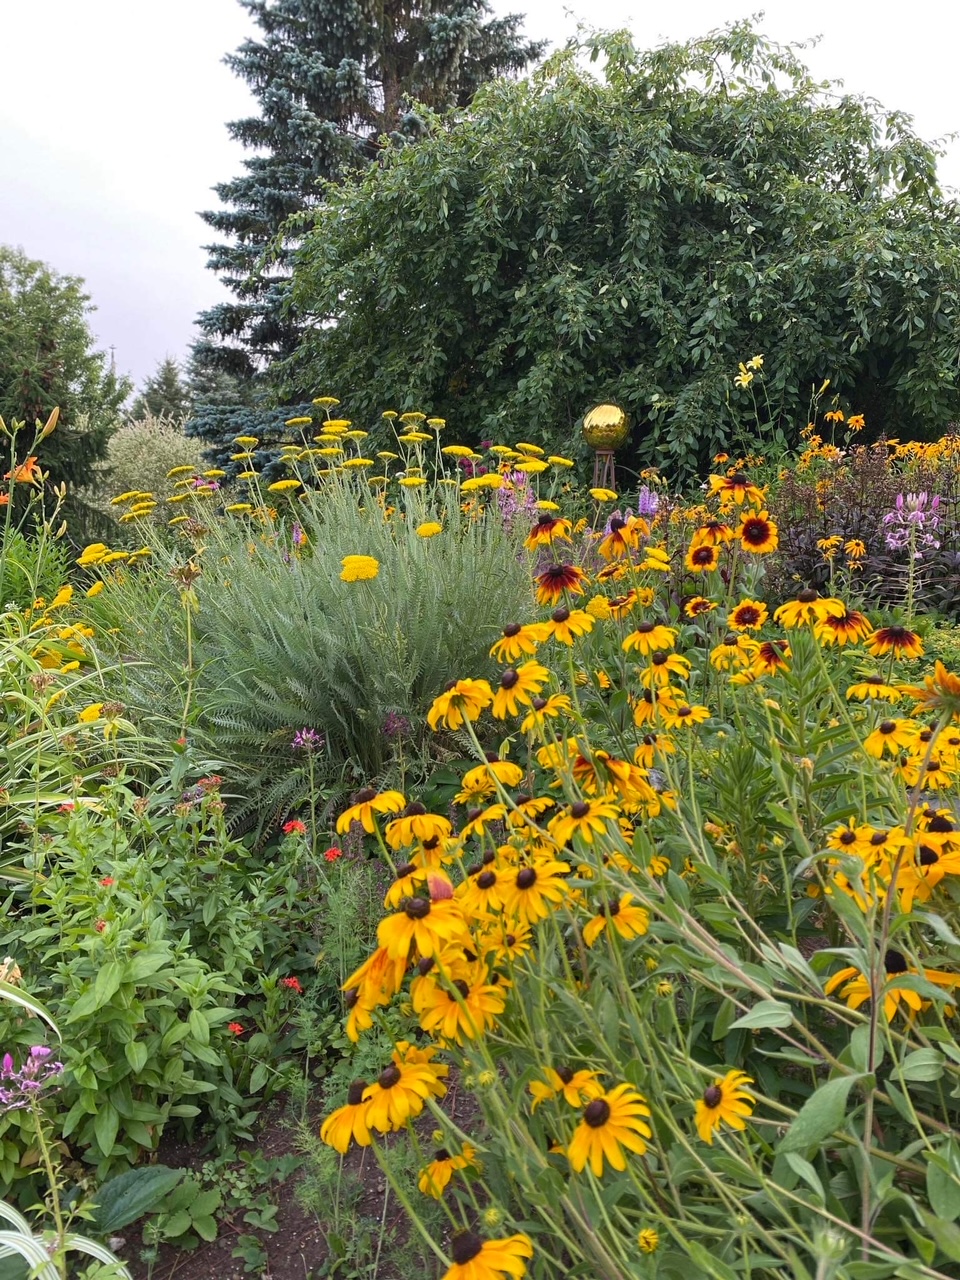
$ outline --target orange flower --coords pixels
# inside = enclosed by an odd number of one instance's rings
[[[26,483],[39,486],[42,482],[42,473],[37,464],[37,456],[29,456],[25,462],[15,467],[12,472],[8,472],[4,475],[4,479],[8,480],[12,477],[15,483]]]

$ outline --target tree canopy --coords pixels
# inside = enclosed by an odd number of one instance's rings
[[[235,297],[201,314],[198,322],[204,335],[197,352],[206,362],[248,379],[294,349],[301,334],[296,319],[283,309],[288,285],[287,254],[296,237],[288,220],[323,201],[325,185],[378,158],[383,140],[397,144],[417,139],[423,127],[413,104],[421,102],[437,110],[468,103],[481,83],[497,75],[520,71],[543,51],[541,45],[524,41],[516,15],[491,19],[487,0],[240,0],[262,32],[262,39],[249,39],[225,61],[249,86],[258,101],[260,114],[229,123],[229,133],[256,154],[244,161],[245,174],[214,189],[226,207],[200,215],[227,241],[208,246],[209,264]]]
[[[66,481],[72,490],[90,479],[92,466],[104,457],[111,432],[118,426],[118,410],[129,391],[129,384],[109,369],[106,354],[97,350],[87,320],[91,307],[80,278],[61,275],[40,261],[32,260],[19,250],[0,245],[0,414],[8,423],[18,419],[32,427],[36,420],[44,421],[55,406],[61,408],[58,429],[44,441],[41,465],[53,482]]]
[[[184,380],[180,366],[172,357],[168,356],[159,362],[155,371],[145,381],[132,405],[128,415],[133,420],[147,417],[184,418],[190,411],[192,398],[189,386]]]
[[[429,410],[475,436],[506,432],[559,445],[591,405],[610,398],[628,410],[637,458],[688,471],[725,446],[751,393],[734,385],[738,362],[763,353],[773,429],[794,432],[806,424],[811,389],[824,380],[873,426],[902,434],[940,430],[958,411],[960,244],[957,207],[937,186],[935,150],[915,135],[908,117],[812,80],[794,48],[774,45],[744,23],[701,39],[640,52],[623,32],[557,54],[530,81],[488,84],[456,121],[433,121],[430,136],[415,148],[386,154],[380,167],[328,194],[295,264],[294,303],[305,337],[286,369],[286,394],[348,394],[354,417],[386,407]],[[602,77],[583,70],[583,53],[606,61]]]

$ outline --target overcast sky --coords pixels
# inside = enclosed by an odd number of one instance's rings
[[[251,97],[220,60],[248,34],[247,15],[234,0],[0,0],[0,48],[4,53],[0,99],[0,242],[18,245],[60,272],[82,276],[97,308],[90,321],[103,347],[115,347],[118,367],[140,381],[168,353],[179,359],[188,349],[195,313],[225,297],[200,248],[212,235],[196,211],[216,205],[211,186],[238,173],[242,150],[228,139],[223,122],[250,112]],[[761,29],[780,41],[823,37],[805,56],[816,77],[843,79],[847,88],[913,114],[920,135],[933,140],[960,128],[956,62],[960,39],[960,6],[945,0],[916,0],[907,7],[884,0],[768,0]],[[559,43],[575,30],[577,11],[598,28],[629,26],[643,46],[694,36],[755,11],[737,0],[675,0],[668,6],[630,0],[578,0],[568,8],[551,0],[493,1],[497,12],[526,12],[528,33]],[[943,181],[960,188],[960,143],[949,141],[941,170]]]

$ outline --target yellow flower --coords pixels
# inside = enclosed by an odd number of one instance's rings
[[[703,1141],[712,1144],[714,1133],[720,1129],[721,1124],[726,1123],[733,1129],[742,1130],[746,1128],[746,1118],[752,1114],[755,1102],[754,1098],[745,1087],[754,1082],[740,1070],[731,1070],[705,1090],[695,1109],[695,1122],[698,1133]]]
[[[505,1276],[518,1280],[526,1273],[526,1259],[533,1257],[533,1247],[529,1237],[521,1232],[505,1239],[484,1241],[474,1232],[466,1230],[454,1235],[450,1247],[452,1264],[444,1274],[441,1280],[501,1280]]]
[[[638,1247],[642,1253],[650,1254],[656,1251],[659,1245],[659,1234],[654,1228],[644,1228],[639,1233],[637,1239]]]
[[[426,539],[436,536],[442,532],[442,525],[434,521],[428,521],[419,525],[416,531],[419,537]]]
[[[616,501],[618,496],[616,492],[605,488],[598,487],[589,489],[590,496],[599,502],[605,502]]]
[[[92,598],[100,594],[104,588],[104,584],[102,581],[98,581],[91,585],[85,593],[86,598]]]
[[[48,607],[50,610],[58,608],[70,603],[73,595],[73,587],[68,585],[61,588],[50,603]]]
[[[103,711],[104,703],[96,703],[88,706],[78,713],[78,720],[82,723],[90,723],[100,719]]]
[[[582,1118],[567,1149],[567,1157],[574,1172],[582,1172],[588,1161],[595,1176],[601,1177],[604,1167],[604,1160],[615,1170],[623,1172],[627,1167],[622,1147],[642,1156],[647,1149],[647,1140],[653,1135],[647,1120],[651,1113],[644,1097],[628,1084],[620,1084],[610,1091],[590,1101],[584,1109]]]
[[[504,482],[503,477],[496,473],[491,473],[473,477],[462,482],[460,486],[461,492],[471,492],[477,490],[486,488],[493,489],[498,489],[502,487]]]
[[[343,558],[340,579],[346,582],[351,582],[371,580],[377,577],[380,567],[379,561],[373,557],[364,555],[349,555]]]
[[[483,709],[492,703],[494,694],[487,680],[461,679],[435,698],[427,716],[428,726],[436,731],[441,724],[448,729],[455,730],[461,728],[465,721],[475,721]]]
[[[292,490],[300,487],[301,482],[298,479],[290,478],[280,480],[273,483],[268,486],[268,492],[282,492]]]

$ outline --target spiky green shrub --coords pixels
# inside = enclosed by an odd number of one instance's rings
[[[510,533],[496,511],[463,510],[457,488],[443,481],[420,488],[398,488],[395,510],[353,473],[343,472],[303,499],[270,493],[280,512],[273,518],[265,507],[215,515],[208,509],[182,519],[179,538],[166,548],[157,545],[150,564],[108,575],[106,589],[89,604],[99,636],[115,630],[126,662],[122,700],[154,714],[161,711],[204,739],[234,791],[242,797],[234,815],[270,824],[298,806],[311,788],[340,795],[362,779],[420,777],[439,752],[423,733],[423,710],[467,660],[479,672],[489,666],[488,650],[503,624],[531,605],[530,572],[518,532]],[[343,558],[360,554],[377,560],[378,572],[370,581],[345,581],[341,575]],[[293,739],[305,727],[323,737],[319,750],[298,750]],[[442,525],[442,533],[424,537],[416,531],[428,521]]]

